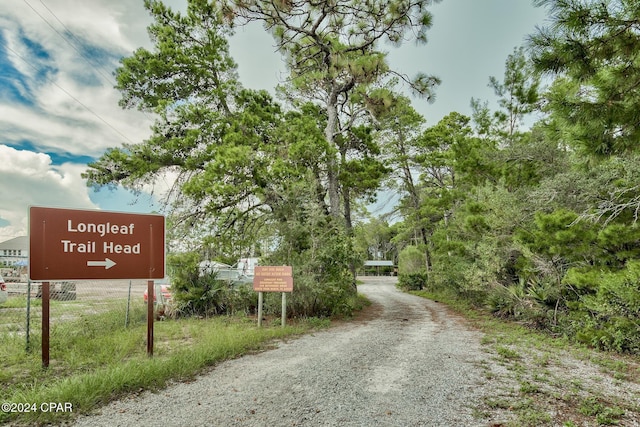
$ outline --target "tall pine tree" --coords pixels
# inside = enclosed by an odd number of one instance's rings
[[[301,0],[276,1],[272,0],[229,0],[225,3],[228,16],[243,21],[261,21],[274,37],[278,51],[282,52],[290,73],[290,86],[293,91],[321,105],[327,115],[323,130],[330,149],[326,157],[325,186],[329,204],[328,211],[336,218],[344,215],[348,229],[350,225],[350,208],[342,187],[352,180],[341,182],[341,178],[348,178],[349,170],[341,159],[342,142],[353,127],[361,124],[367,109],[379,107],[386,100],[377,98],[368,90],[371,86],[393,77],[403,78],[417,94],[430,97],[438,79],[422,74],[410,79],[390,68],[385,54],[380,49],[381,42],[387,41],[397,45],[412,35],[418,42],[426,42],[426,32],[431,25],[432,17],[427,8],[435,0],[389,0],[372,2],[368,0],[336,0],[316,2]],[[350,149],[352,157],[361,156],[357,149]]]

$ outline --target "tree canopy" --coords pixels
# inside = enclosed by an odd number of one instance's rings
[[[355,261],[348,250],[352,225],[352,204],[361,198],[371,199],[388,170],[381,162],[379,145],[373,137],[374,105],[385,100],[376,100],[374,87],[400,74],[391,71],[384,54],[376,50],[383,39],[398,44],[406,33],[414,31],[419,41],[430,24],[427,2],[341,2],[331,3],[217,2],[190,0],[185,14],[174,11],[158,0],[144,1],[154,21],[149,28],[153,49],[140,48],[123,60],[116,73],[122,108],[137,108],[157,115],[149,140],[110,149],[98,161],[91,163],[84,176],[91,186],[122,185],[139,190],[166,178],[174,182],[166,201],[170,209],[170,230],[178,240],[192,239],[218,257],[232,258],[256,250],[258,235],[268,238],[273,259],[285,264],[305,254],[297,266],[312,278],[308,286],[323,286],[328,295],[339,289],[337,303],[353,294]],[[276,39],[291,71],[287,109],[265,92],[242,88],[227,41],[241,18],[262,20]],[[420,76],[410,84],[420,93],[428,93],[436,80]],[[329,270],[319,262],[333,254],[337,260],[332,274],[318,274]],[[351,280],[345,281],[344,271],[351,272]]]
[[[328,145],[323,181],[328,197],[330,214],[335,217],[344,215],[347,228],[351,228],[351,185],[360,179],[349,178],[354,170],[366,170],[379,175],[380,167],[375,167],[373,158],[359,149],[372,144],[345,144],[359,134],[352,129],[367,124],[369,113],[389,101],[371,89],[393,77],[399,77],[408,83],[415,93],[428,97],[432,96],[434,86],[440,82],[437,78],[422,73],[411,79],[392,69],[388,63],[385,53],[380,50],[382,42],[387,41],[397,45],[410,36],[421,42],[426,42],[426,35],[433,18],[427,8],[433,0],[398,1],[341,0],[321,2],[297,1],[224,1],[224,13],[240,22],[256,20],[262,22],[275,39],[278,51],[282,53],[290,74],[287,84],[293,97],[300,97],[318,103],[326,115],[324,135]],[[352,159],[362,160],[363,155],[366,163],[356,167]],[[370,189],[375,189],[378,183],[374,180]]]
[[[538,71],[558,76],[548,97],[550,110],[567,132],[569,142],[591,154],[602,155],[620,154],[637,149],[640,132],[640,117],[637,106],[640,101],[640,42],[638,5],[636,1],[614,0],[605,1],[561,0],[537,0],[536,4],[545,6],[550,10],[551,24],[531,36],[530,42],[533,49],[533,59]]]
[[[506,57],[504,78],[488,77],[498,107],[492,112],[487,101],[471,99],[472,117],[453,111],[432,125],[414,109],[408,91],[430,99],[439,80],[423,73],[411,79],[394,69],[383,49],[384,43],[395,45],[411,37],[423,43],[431,23],[430,1],[386,0],[279,1],[265,0],[189,1],[186,14],[176,13],[158,1],[145,1],[154,21],[149,30],[154,43],[152,50],[139,49],[123,60],[116,74],[123,108],[139,108],[157,115],[149,140],[110,149],[84,173],[90,185],[122,185],[139,189],[171,174],[175,183],[169,198],[172,232],[196,238],[209,254],[227,259],[256,250],[276,264],[291,264],[300,281],[292,301],[296,315],[347,314],[354,305],[355,271],[364,258],[381,257],[401,263],[401,286],[451,294],[507,317],[608,350],[640,352],[640,294],[637,288],[640,218],[638,124],[640,71],[638,67],[639,7],[633,0],[540,0],[535,3],[550,10],[549,25],[530,36],[528,47],[517,47]],[[278,90],[279,102],[266,92],[242,88],[227,42],[235,27],[258,20],[273,37],[290,73]],[[385,218],[354,218],[360,203],[373,201],[381,188],[397,196],[399,203]],[[184,256],[192,264],[198,257]]]

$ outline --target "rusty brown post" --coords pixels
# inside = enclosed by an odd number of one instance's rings
[[[154,325],[153,327],[154,317],[154,300],[155,296],[154,291],[154,280],[149,280],[147,284],[147,301],[148,305],[147,306],[147,353],[149,357],[153,357],[153,348],[154,338],[153,333]]]
[[[42,364],[43,368],[48,368],[50,359],[49,349],[50,349],[50,282],[42,282],[41,288],[42,308]]]

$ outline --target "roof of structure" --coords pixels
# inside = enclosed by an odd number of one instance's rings
[[[394,266],[393,261],[387,260],[368,260],[364,262],[364,266]]]
[[[0,243],[0,250],[6,249],[11,250],[28,250],[29,244],[28,236],[20,236],[15,238],[1,242]]]

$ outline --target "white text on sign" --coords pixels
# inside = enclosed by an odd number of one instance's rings
[[[133,223],[127,225],[117,224],[112,224],[111,222],[101,223],[89,223],[79,222],[75,223],[71,220],[67,220],[67,231],[73,233],[78,233],[97,234],[101,237],[111,234],[133,235],[135,226]],[[131,244],[118,244],[112,241],[107,242],[102,242],[102,253],[107,254],[140,254],[141,248],[141,243]],[[64,253],[89,253],[87,254],[97,253],[97,248],[96,241],[79,242],[70,240],[61,240],[62,248]]]
[[[99,234],[102,238],[107,234],[121,234],[130,235],[134,234],[134,224],[125,225],[111,224],[110,222],[104,223],[83,223],[81,222],[74,225],[72,220],[68,220],[67,225],[67,231],[71,232]]]
[[[140,254],[141,248],[141,244],[139,243],[132,245],[123,245],[112,242],[103,242],[102,249],[103,249],[102,253],[109,254]],[[80,243],[67,240],[61,240],[63,247],[63,253],[96,253],[96,241],[88,241],[85,243]]]

